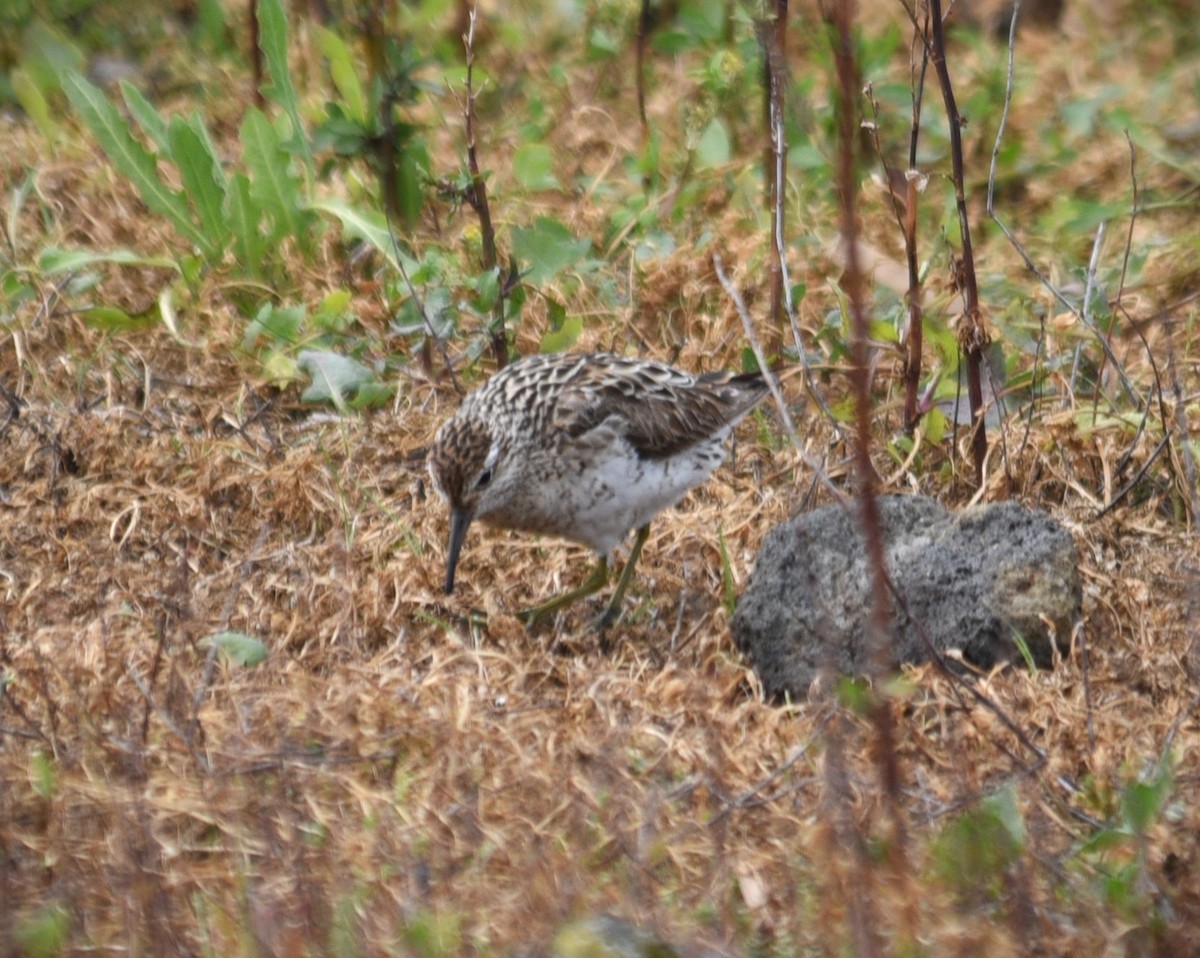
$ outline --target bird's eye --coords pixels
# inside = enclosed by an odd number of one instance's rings
[[[486,487],[492,481],[492,470],[488,468],[482,471],[479,476],[476,483],[476,488],[481,489]]]

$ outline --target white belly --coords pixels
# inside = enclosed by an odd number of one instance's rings
[[[558,535],[586,545],[601,555],[606,555],[634,529],[647,523],[658,513],[678,503],[689,490],[709,477],[724,458],[723,442],[729,430],[724,430],[720,435],[675,457],[656,460],[641,458],[623,441],[609,443],[588,456],[550,456],[533,458],[527,465],[528,494],[521,498],[519,508],[478,518],[501,526]]]

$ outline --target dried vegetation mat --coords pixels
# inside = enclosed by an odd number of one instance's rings
[[[1080,548],[1085,594],[1083,629],[1054,671],[1002,670],[973,679],[989,706],[931,668],[908,669],[891,693],[897,790],[880,786],[881,746],[868,719],[836,702],[768,703],[729,639],[727,591],[739,591],[767,529],[796,510],[827,500],[767,409],[740,429],[734,460],[654,526],[623,621],[604,650],[586,627],[596,606],[568,610],[551,629],[527,634],[513,613],[581,580],[590,556],[557,542],[473,529],[452,601],[440,594],[447,516],[424,482],[423,449],[458,399],[447,382],[410,377],[391,408],[344,418],[253,382],[223,343],[238,342],[240,317],[216,298],[202,310],[209,349],[156,330],[105,336],[70,315],[34,315],[0,341],[0,955],[36,953],[49,935],[63,953],[170,955],[538,955],[565,918],[609,911],[654,927],[686,953],[846,955],[872,935],[910,955],[1200,954],[1200,562],[1179,463],[1167,464],[1154,437],[1110,422],[1085,433],[1051,408],[1004,423],[981,496],[1040,505],[1071,527]],[[634,306],[616,333],[580,345],[641,342],[649,354],[695,368],[737,364],[742,327],[709,271],[680,254],[661,267],[677,310],[666,320]],[[131,200],[83,159],[52,174],[76,184],[62,220],[135,226]],[[963,506],[972,491],[953,474],[949,436],[919,474],[878,450],[888,492],[924,491]],[[1187,401],[1197,394],[1195,347],[1184,310],[1155,332],[1155,355],[1172,348]],[[804,407],[802,443],[840,484],[850,456],[815,409]],[[819,263],[812,270],[803,322],[811,335],[837,299]],[[896,370],[879,364],[880,418],[895,420]],[[733,249],[762,242],[713,210]],[[263,660],[244,649],[211,640],[227,632],[261,641]],[[1095,516],[1146,466],[1138,484],[1101,518]],[[1146,384],[1155,374],[1131,359],[1126,373]],[[538,337],[522,329],[517,348],[531,350]],[[844,376],[826,369],[835,399]]]
[[[757,940],[812,954],[845,940],[864,886],[883,924],[915,932],[939,953],[1082,954],[1121,939],[1124,908],[1150,894],[1175,921],[1138,933],[1189,942],[1200,910],[1200,666],[1195,633],[1200,577],[1194,540],[1167,514],[1169,489],[1094,522],[1073,487],[1108,470],[1102,442],[1070,449],[1037,424],[1021,474],[1044,476],[1022,495],[1050,506],[1077,534],[1085,576],[1085,626],[1070,657],[1052,672],[1003,671],[977,680],[1022,736],[933,670],[910,670],[895,701],[900,807],[881,798],[869,724],[829,705],[765,703],[728,637],[720,539],[736,586],[748,572],[755,545],[808,488],[790,456],[743,435],[735,462],[656,525],[626,619],[602,654],[580,608],[543,633],[525,634],[512,611],[579,580],[588,557],[560,544],[495,533],[474,535],[453,606],[439,594],[446,516],[426,495],[420,454],[451,397],[417,382],[398,410],[344,421],[247,389],[225,368],[202,366],[171,341],[138,341],[145,373],[100,392],[76,359],[44,372],[63,387],[78,374],[89,383],[83,408],[25,400],[3,422],[0,656],[5,682],[0,720],[0,846],[7,932],[45,902],[66,908],[81,937],[107,953],[138,947],[159,955],[241,947],[245,953],[315,954],[344,931],[369,955],[427,933],[488,954],[543,940],[570,914],[610,910],[656,925],[672,936],[740,949]],[[947,823],[1000,788],[1024,836],[952,836]],[[1139,834],[1118,835],[1134,781],[1171,768],[1169,796]],[[226,629],[262,638],[270,651],[257,667],[236,665],[202,640]],[[882,876],[870,858],[897,810],[906,824],[906,871]],[[1087,857],[1082,846],[1109,831],[1112,848]],[[836,747],[846,779],[835,788],[827,764]],[[486,632],[462,618],[473,606],[488,613]],[[1144,884],[1116,893],[1124,868]],[[116,362],[127,346],[110,344],[103,361]]]

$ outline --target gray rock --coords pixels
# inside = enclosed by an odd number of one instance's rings
[[[984,670],[1002,662],[1023,661],[1018,639],[1023,641],[1037,667],[1050,668],[1055,660],[1053,643],[1065,650],[1082,606],[1077,550],[1069,533],[1046,514],[1010,502],[980,506],[953,515],[932,498],[901,496],[880,499],[887,568],[908,610],[904,611],[891,594],[895,664],[926,661],[932,656],[921,632],[939,652],[958,649],[965,660]],[[769,695],[805,698],[822,668],[849,676],[868,672],[863,630],[871,607],[871,593],[855,504],[849,510],[836,505],[794,518],[772,530],[760,550],[755,569],[731,623],[735,641],[752,663]]]

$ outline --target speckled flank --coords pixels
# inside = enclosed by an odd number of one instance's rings
[[[710,475],[724,458],[723,444],[733,428],[767,393],[762,376],[719,373],[695,376],[659,363],[604,354],[576,355],[531,356],[511,364],[470,395],[438,432],[428,461],[434,486],[455,512],[501,527],[558,535],[584,544],[602,555]]]

